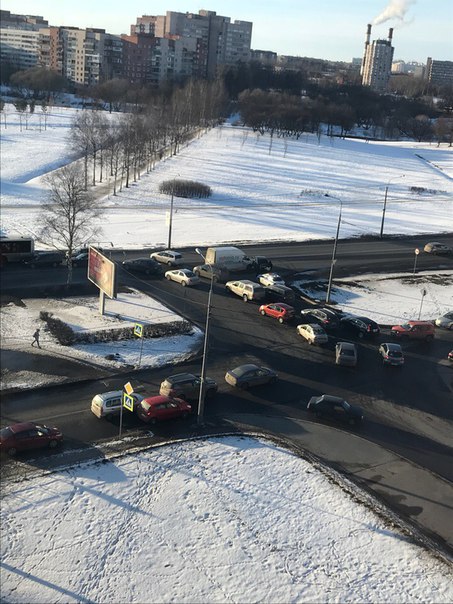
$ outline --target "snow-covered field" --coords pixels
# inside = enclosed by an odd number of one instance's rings
[[[22,483],[5,485],[1,509],[2,537],[1,593],[3,602],[139,602],[144,603],[181,602],[452,602],[453,586],[451,569],[411,542],[410,538],[331,482],[317,468],[289,452],[263,440],[237,437],[226,437],[180,443],[129,455],[108,464],[86,464]]]
[[[271,150],[268,136],[261,136],[241,127],[228,124],[210,131],[181,150],[178,155],[160,162],[154,171],[115,197],[105,197],[106,212],[101,220],[103,231],[102,240],[120,248],[138,248],[165,245],[167,238],[166,213],[169,209],[169,197],[158,192],[159,183],[175,178],[201,181],[212,188],[213,194],[209,200],[200,201],[176,199],[172,239],[174,246],[206,245],[222,242],[296,240],[334,237],[336,229],[340,200],[344,203],[340,237],[379,232],[386,186],[388,190],[385,232],[395,234],[435,233],[453,231],[453,150],[445,146],[438,148],[433,144],[405,142],[380,142],[322,137],[319,144],[316,136],[308,134],[297,140],[274,139]],[[18,118],[11,105],[7,105],[7,128],[2,127],[2,232],[35,235],[39,230],[39,209],[46,195],[41,176],[70,159],[70,151],[65,146],[75,109],[53,107],[46,131],[39,131],[39,114],[31,115],[28,128],[20,132]],[[423,188],[424,192],[415,192],[412,187]]]

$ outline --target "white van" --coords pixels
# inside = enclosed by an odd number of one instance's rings
[[[248,260],[246,255],[243,251],[236,247],[230,246],[219,246],[217,247],[209,247],[206,252],[206,263],[220,266],[232,271],[244,271],[248,269],[250,265],[250,261]]]
[[[123,390],[118,390],[116,391],[111,391],[95,395],[92,400],[91,409],[94,415],[100,419],[103,417],[119,414],[121,409]],[[133,392],[132,396],[134,399],[134,408],[143,400],[142,396]]]
[[[228,281],[225,285],[226,289],[231,292],[241,297],[245,302],[253,300],[264,300],[266,296],[266,291],[264,287],[260,284],[249,280],[240,280],[236,281]]]

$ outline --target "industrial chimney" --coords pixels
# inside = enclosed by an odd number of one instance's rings
[[[388,38],[389,44],[391,47],[392,42],[393,32],[393,28],[390,28],[389,31]]]
[[[365,44],[365,48],[369,45],[370,41],[371,31],[372,26],[373,25],[369,24],[367,26],[367,31]]]

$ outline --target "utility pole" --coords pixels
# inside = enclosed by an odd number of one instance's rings
[[[332,282],[333,276],[334,266],[336,262],[336,252],[338,241],[341,221],[342,213],[342,203],[340,200],[340,210],[334,244],[332,257],[328,285],[326,297],[326,304],[330,303],[330,298]]]
[[[382,240],[383,236],[384,224],[386,210],[388,191],[390,185],[393,180],[400,178],[404,178],[405,174],[400,175],[400,176],[390,179],[387,184],[385,190],[384,203],[383,207],[381,224],[380,233],[380,237]]]
[[[211,263],[210,266],[211,272],[210,287],[208,297],[206,318],[205,331],[201,371],[200,382],[200,386],[198,406],[197,423],[200,427],[204,422],[204,413],[206,390],[206,370],[208,350],[209,334],[210,326],[211,304],[213,285],[213,268]],[[196,252],[206,261],[206,260],[199,248],[196,248]]]

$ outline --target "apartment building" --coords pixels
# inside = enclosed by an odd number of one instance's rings
[[[50,37],[48,28],[44,28],[39,30],[4,28],[0,28],[0,61],[10,65],[17,69],[23,70],[38,66],[49,68]]]
[[[367,27],[367,33],[361,71],[362,81],[362,85],[367,86],[378,92],[386,92],[390,77],[392,66],[394,49],[392,45],[393,29],[389,29],[388,39],[377,39],[370,43],[371,29],[370,23]]]
[[[445,61],[435,60],[428,56],[425,73],[425,78],[432,84],[440,86],[453,86],[453,61]]]

